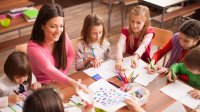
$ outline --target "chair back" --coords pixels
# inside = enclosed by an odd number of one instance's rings
[[[164,45],[168,43],[168,42],[171,38],[173,36],[173,32],[168,30],[162,29],[155,27],[154,28],[155,32],[155,36],[152,41],[152,45],[158,46],[160,48],[164,46]]]

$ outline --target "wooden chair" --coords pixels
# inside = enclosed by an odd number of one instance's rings
[[[15,47],[15,51],[21,51],[25,53],[27,53],[27,44],[29,43],[23,43],[25,44],[16,45]]]
[[[168,42],[171,38],[173,36],[173,32],[171,31],[158,28],[154,27],[155,32],[155,36],[152,41],[152,45],[158,46],[158,49],[163,47],[164,45],[168,43]],[[163,66],[164,66],[166,59],[166,54],[164,57]]]

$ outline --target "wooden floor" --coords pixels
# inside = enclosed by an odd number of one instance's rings
[[[80,33],[83,23],[84,17],[90,13],[91,13],[91,6],[90,2],[89,2],[71,7],[69,7],[64,9],[65,15],[65,17],[66,31],[70,38],[72,39],[80,37]],[[111,44],[112,52],[112,57],[115,58],[116,44],[118,38],[121,27],[121,12],[120,6],[115,6],[113,9],[111,19],[111,34],[109,35],[109,39]],[[106,30],[107,28],[107,18],[108,20],[107,13],[107,6],[99,3],[95,3],[94,6],[94,12],[102,16],[105,22]],[[14,48],[3,52],[0,52],[0,75],[3,74],[3,65],[7,57],[10,53],[14,51]],[[4,42],[3,41],[12,39],[18,37],[18,31],[14,31],[9,33],[1,35],[0,36],[0,42]],[[30,27],[21,30],[21,34],[24,35],[30,34],[31,32],[32,27]],[[168,30],[176,31],[176,26],[171,28]],[[158,24],[153,22],[152,25],[153,26],[158,26]],[[71,72],[75,71],[74,70],[74,67],[73,66]],[[125,24],[126,25],[127,25],[126,21]],[[152,13],[156,14],[153,12],[152,12]]]

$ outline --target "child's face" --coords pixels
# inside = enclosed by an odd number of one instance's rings
[[[64,27],[63,17],[57,16],[59,17],[55,17],[51,19],[44,25],[42,25],[42,29],[44,32],[45,38],[45,42],[54,42],[59,40],[61,34],[62,34]]]
[[[14,79],[17,84],[23,84],[26,80],[27,82],[28,76],[15,76]]]
[[[101,25],[97,26],[93,26],[90,33],[90,41],[92,42],[96,42],[100,41],[101,38],[103,34],[103,26]]]
[[[130,23],[132,31],[135,33],[136,33],[142,30],[145,24],[146,20],[146,18],[144,18],[144,17],[140,15],[136,15],[132,14],[131,17]]]
[[[196,75],[200,75],[200,70],[197,68],[188,68],[189,71]]]
[[[196,39],[192,39],[194,38],[189,37],[184,34],[180,32],[179,33],[179,41],[181,45],[184,49],[189,49],[197,44],[198,40]]]

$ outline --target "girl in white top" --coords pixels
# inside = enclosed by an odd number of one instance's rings
[[[75,67],[77,71],[87,68],[92,66],[96,68],[100,66],[103,61],[107,60],[110,56],[110,44],[105,38],[104,40],[105,31],[104,22],[102,18],[96,14],[88,14],[90,15],[86,16],[81,33],[82,40],[81,38],[78,42],[76,53],[75,62]]]
[[[117,70],[121,70],[121,68],[123,61],[123,53],[125,52],[133,56],[131,63],[131,66],[136,68],[138,60],[141,59],[147,62],[148,58],[150,58],[150,53],[151,41],[153,38],[155,34],[154,31],[154,29],[150,27],[150,13],[148,7],[140,5],[139,5],[137,6],[136,6],[131,10],[129,18],[129,27],[126,27],[122,28],[117,46],[116,64],[116,68]]]
[[[5,75],[3,75],[0,79],[0,97],[3,97],[4,101],[1,101],[7,104],[9,104],[5,102],[13,103],[14,104],[20,101],[24,98],[24,95],[20,94],[21,93],[28,89],[34,90],[41,87],[41,84],[37,82],[36,83],[36,79],[32,73],[28,59],[27,55],[25,53],[21,52],[17,51],[19,52],[14,52],[9,55],[4,65],[4,69]],[[5,104],[4,106],[6,106]]]

